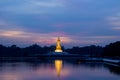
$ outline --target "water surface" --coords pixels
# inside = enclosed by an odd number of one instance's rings
[[[84,62],[76,60],[71,60],[73,61],[67,60],[42,60],[44,61],[34,62],[1,62],[0,65],[0,80],[120,80],[120,67],[111,65],[112,64],[108,64],[101,62]]]

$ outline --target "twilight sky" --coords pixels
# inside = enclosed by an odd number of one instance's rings
[[[42,45],[55,45],[55,41],[58,36],[60,36],[62,41],[62,45],[67,46],[65,47],[72,46],[85,46],[93,44],[97,45],[101,45],[103,46],[111,42],[117,41],[120,40],[120,0],[0,0],[0,44],[9,45],[16,44],[19,46],[28,46],[28,45],[36,43]]]

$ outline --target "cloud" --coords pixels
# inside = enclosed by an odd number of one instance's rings
[[[16,31],[6,30],[0,30],[0,34],[1,32],[0,36],[9,37],[15,38],[13,37],[18,38],[26,38],[30,36],[26,36],[25,37],[24,32],[20,31]]]
[[[86,38],[97,39],[110,39],[117,38],[117,36],[86,36],[88,37],[84,37],[82,38]]]
[[[20,14],[26,14],[24,13],[29,14],[35,14],[44,13],[48,13],[53,12],[57,10],[57,8],[60,8],[65,6],[62,0],[44,0],[46,1],[42,0],[22,0],[20,1],[14,1],[16,2],[13,1],[8,4],[10,5],[3,6],[3,9],[0,9],[0,10],[5,11],[7,11],[13,14],[17,14],[15,13]],[[13,4],[14,3],[16,4]]]
[[[111,42],[117,40],[119,40],[120,38],[119,36],[111,35],[110,36],[106,35],[102,36],[98,36],[96,35],[92,36],[92,35],[93,34],[89,35],[90,34],[89,32],[85,33],[85,32],[78,34],[67,34],[67,33],[63,31],[64,32],[57,31],[59,32],[45,32],[47,33],[39,32],[35,32],[24,29],[24,27],[22,26],[18,26],[13,24],[6,21],[0,20],[0,43],[9,44],[15,44],[19,45],[24,44],[29,44],[27,45],[35,43],[43,45],[51,45],[56,44],[56,41],[57,37],[61,37],[62,45],[66,46],[67,44],[68,46],[69,47],[75,45],[79,45],[77,46],[83,45],[100,44],[107,43],[111,41]],[[69,26],[77,25],[74,23],[57,23],[57,26],[53,26],[57,28],[61,27],[65,28],[63,27],[68,27],[69,29]],[[116,29],[120,29],[119,27]]]
[[[17,29],[22,30],[23,27],[14,23],[11,22],[3,19],[1,17],[0,20],[0,30],[4,29],[7,30],[9,29],[14,30],[19,30]]]
[[[108,20],[109,20],[111,25],[118,26],[120,26],[120,16],[115,16],[113,17],[109,17]]]
[[[64,6],[62,2],[63,1],[57,0],[47,0],[43,1],[37,0],[29,0],[29,2],[38,6],[43,7],[63,7]]]
[[[120,12],[118,13],[114,16],[109,16],[107,19],[108,23],[113,26],[112,29],[116,30],[120,30]]]
[[[69,45],[73,44],[78,45],[91,44],[104,43],[108,41],[116,40],[120,39],[119,37],[114,35],[120,35],[118,34],[120,33],[115,30],[120,30],[120,14],[118,8],[120,7],[118,3],[119,3],[119,0],[114,1],[110,0],[108,5],[108,0],[102,1],[104,0],[99,1],[93,0],[10,0],[12,1],[6,0],[0,0],[0,43],[4,42],[9,43],[21,44],[24,43],[37,43],[46,45],[49,44],[55,44],[56,40],[57,37],[60,36],[63,43],[63,44],[67,44]],[[107,23],[108,21],[109,25],[104,21],[103,22],[103,17],[104,17],[107,16]],[[88,32],[87,33],[86,35],[77,34],[82,32],[84,33]],[[118,11],[118,13],[114,12]]]
[[[86,35],[82,35],[78,37],[77,35],[75,36],[72,35],[71,38],[72,39],[71,44],[74,45],[78,46],[91,45],[102,45],[102,46],[109,43],[120,39],[120,37],[118,36],[112,35],[114,36],[94,36],[90,35],[92,36]]]
[[[72,27],[79,26],[81,24],[78,22],[62,22],[60,23],[56,23],[51,26],[58,28],[59,28]]]
[[[13,39],[12,40],[16,42],[14,43],[18,42],[22,42],[20,41],[25,42],[27,41],[32,44],[33,43],[44,44],[42,45],[49,44],[55,44],[58,34],[57,36],[56,33],[36,33],[24,31],[17,30],[13,31],[15,30],[0,30],[0,34],[1,32],[0,37],[1,38],[7,38],[8,40],[11,39],[9,40]],[[61,36],[60,34],[62,33],[59,33],[59,34],[63,43],[67,43],[71,42],[71,39],[65,35],[62,34]]]
[[[0,20],[0,41],[1,43],[5,43],[20,44],[25,44],[23,43],[31,44],[36,43],[44,45],[55,44],[57,37],[61,37],[62,43],[66,44],[71,42],[71,40],[65,32],[57,32],[53,31],[55,32],[44,33],[40,32],[36,33],[38,32],[29,31],[29,29],[24,29],[24,28],[23,26],[19,26],[8,22],[3,20]]]
[[[0,20],[0,29],[2,26],[2,28],[7,26],[8,27],[12,25],[6,21],[5,21],[1,19]]]
[[[112,29],[116,30],[120,30],[120,27],[113,27]]]

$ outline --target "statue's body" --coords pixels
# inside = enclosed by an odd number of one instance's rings
[[[57,41],[56,48],[55,52],[63,52],[61,48],[60,42],[60,38],[58,37]]]

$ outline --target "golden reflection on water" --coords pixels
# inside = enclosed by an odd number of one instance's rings
[[[62,68],[62,62],[63,64],[62,60],[55,60],[55,67],[57,75],[60,76],[60,75]]]

